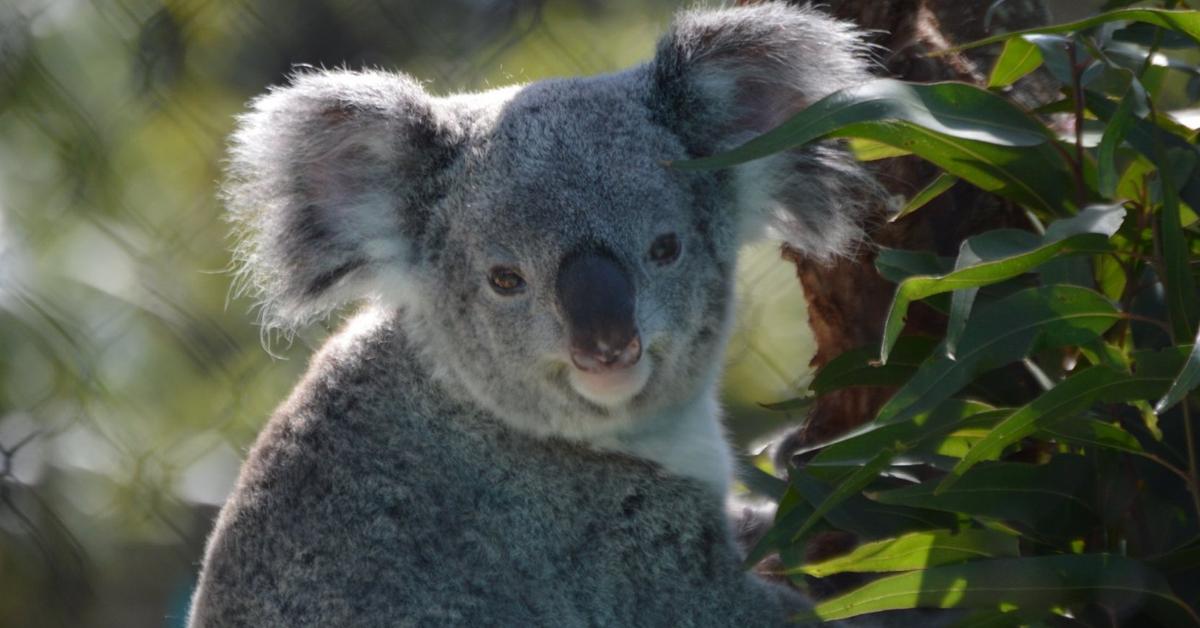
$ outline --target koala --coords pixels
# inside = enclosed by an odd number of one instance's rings
[[[306,71],[254,101],[232,135],[225,200],[240,237],[235,250],[244,290],[258,298],[265,329],[295,329],[352,302],[363,306],[314,356],[305,376],[263,429],[209,538],[190,614],[190,626],[779,626],[809,605],[800,594],[746,572],[723,507],[732,477],[731,453],[722,431],[717,385],[731,317],[732,285],[739,246],[753,238],[774,237],[819,259],[841,254],[858,239],[871,178],[836,145],[789,150],[736,168],[693,172],[672,168],[669,163],[717,153],[754,137],[837,89],[869,79],[864,42],[855,28],[811,8],[766,5],[679,13],[648,63],[609,75],[549,80],[478,93],[434,97],[406,75],[377,71]]]

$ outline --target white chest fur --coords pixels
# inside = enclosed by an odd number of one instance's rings
[[[653,415],[639,418],[617,433],[589,439],[590,444],[598,448],[625,453],[657,463],[670,473],[699,480],[723,496],[728,492],[732,476],[732,456],[724,436],[719,405],[712,393],[707,391],[687,402],[666,408]]]

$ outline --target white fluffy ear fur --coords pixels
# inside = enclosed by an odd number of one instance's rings
[[[839,89],[870,80],[865,43],[856,28],[812,8],[768,3],[719,11],[681,13],[660,44],[654,61],[651,102],[696,156],[711,155],[733,147],[780,124],[810,104]],[[824,259],[842,253],[861,236],[860,223],[879,187],[853,159],[835,145],[827,144],[789,151],[736,167],[731,178],[746,239],[770,233],[812,256]]]
[[[453,161],[456,149],[452,130],[438,117],[433,101],[411,78],[380,72],[319,72],[298,73],[289,84],[253,101],[249,112],[240,117],[232,139],[223,195],[239,238],[234,257],[240,266],[240,290],[259,298],[263,323],[269,327],[295,328],[345,302],[376,295],[401,299],[403,293],[431,213],[430,207],[442,190],[440,173]]]

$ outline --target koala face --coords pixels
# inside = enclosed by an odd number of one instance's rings
[[[734,213],[720,211],[722,191],[708,180],[671,169],[663,161],[688,157],[676,135],[652,120],[652,112],[620,77],[548,81],[529,86],[509,99],[465,152],[461,176],[472,180],[444,200],[446,235],[431,261],[437,267],[428,298],[443,315],[430,327],[458,371],[470,373],[464,380],[493,408],[535,430],[563,434],[581,434],[605,430],[666,405],[682,403],[713,377],[729,309],[731,276],[737,244]]]
[[[856,33],[810,10],[765,5],[754,10],[684,14],[660,43],[655,59],[643,66],[606,76],[553,80],[479,94],[434,98],[406,76],[377,72],[309,72],[254,102],[233,137],[226,201],[243,237],[235,253],[244,266],[245,287],[260,297],[267,325],[297,326],[347,301],[369,298],[406,310],[412,336],[442,379],[509,423],[538,433],[580,437],[613,432],[644,417],[712,394],[728,325],[733,270],[739,244],[765,231],[818,258],[837,254],[853,241],[871,184],[859,168],[836,147],[818,146],[786,152],[730,170],[687,173],[670,168],[669,161],[716,153],[768,129],[832,90],[866,80]]]

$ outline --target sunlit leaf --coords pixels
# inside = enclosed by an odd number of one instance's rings
[[[888,221],[894,222],[916,211],[947,191],[959,181],[959,177],[946,173],[942,173],[907,201],[905,205],[894,215]]]
[[[1042,56],[1037,46],[1024,39],[1018,37],[1007,40],[1003,49],[994,64],[987,83],[988,87],[1004,87],[1010,85],[1039,67],[1042,62]]]
[[[908,155],[912,153],[909,151],[868,139],[854,138],[848,139],[848,145],[855,158],[860,161],[866,162]]]
[[[1144,563],[1111,554],[1078,554],[1019,558],[1000,558],[939,567],[881,578],[847,594],[819,603],[811,612],[792,618],[798,621],[829,621],[882,611],[912,608],[993,608],[1004,605],[1045,613],[1062,604],[1097,603],[1122,616],[1142,607],[1163,626],[1198,626],[1200,622],[1194,611],[1174,594],[1162,576]]]
[[[803,565],[787,573],[802,573],[818,577],[847,572],[859,573],[904,571],[964,562],[973,559],[1012,556],[1018,555],[1017,537],[992,530],[980,529],[969,529],[958,532],[943,530],[914,532],[896,538],[864,543],[849,553],[823,562]]]

